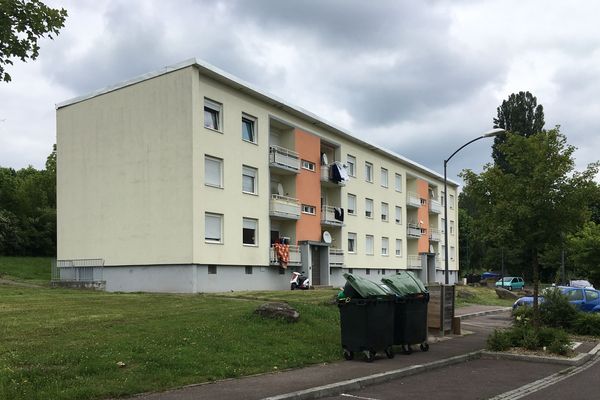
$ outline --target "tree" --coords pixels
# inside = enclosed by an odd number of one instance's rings
[[[600,263],[597,261],[600,260],[600,225],[592,221],[588,221],[579,232],[569,236],[567,240],[569,250],[569,259],[575,267],[575,273],[580,277],[589,278],[595,285],[600,284]]]
[[[565,235],[577,231],[589,217],[589,212],[585,206],[591,190],[595,185],[593,180],[598,171],[598,164],[592,164],[583,172],[575,172],[573,155],[574,147],[567,144],[565,136],[561,134],[558,128],[548,131],[542,131],[530,136],[509,133],[504,143],[499,146],[508,168],[504,169],[499,165],[487,165],[480,175],[467,170],[462,173],[466,187],[479,213],[478,224],[481,230],[481,234],[491,242],[499,243],[509,248],[519,248],[530,266],[534,284],[534,313],[535,321],[539,321],[538,299],[539,287],[539,263],[540,257],[548,246],[560,246]]]
[[[542,131],[544,127],[544,117],[543,106],[537,104],[537,99],[529,92],[522,91],[517,94],[511,94],[508,99],[503,101],[501,105],[497,108],[497,117],[493,119],[494,124],[494,128],[502,128],[514,134],[528,137]],[[495,164],[504,169],[507,167],[504,159],[505,157],[500,148],[507,138],[504,136],[495,136],[492,154]]]
[[[11,81],[11,77],[5,70],[5,66],[13,64],[12,58],[17,58],[25,62],[29,59],[35,60],[39,54],[38,40],[46,36],[51,39],[56,36],[64,25],[67,13],[66,9],[54,9],[47,6],[39,0],[1,0],[0,5],[0,80],[7,82]]]

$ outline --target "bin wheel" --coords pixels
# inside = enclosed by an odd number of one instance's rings
[[[375,355],[376,354],[374,351],[370,350],[365,350],[363,353],[365,354],[366,362],[370,362],[369,363],[374,361]]]
[[[385,350],[385,353],[388,359],[393,359],[395,355],[392,347],[391,346]]]
[[[402,350],[403,354],[407,354],[407,355],[412,353],[412,349],[410,345],[402,345]]]
[[[423,352],[427,352],[429,349],[429,344],[427,343],[422,343],[420,346],[420,348]]]
[[[352,360],[354,357],[354,353],[351,351],[344,349],[343,355],[346,360]]]

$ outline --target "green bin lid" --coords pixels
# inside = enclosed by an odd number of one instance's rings
[[[359,277],[349,273],[344,273],[343,275],[346,280],[358,293],[362,298],[376,297],[389,296],[390,294],[385,291],[380,285],[367,279]]]
[[[382,282],[388,286],[396,295],[403,296],[414,294],[422,293],[426,293],[428,292],[421,280],[416,277],[413,272],[407,271],[401,271],[395,275],[389,276],[391,277],[382,278]]]

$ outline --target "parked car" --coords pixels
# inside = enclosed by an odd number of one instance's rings
[[[574,305],[579,310],[585,312],[596,312],[600,313],[600,290],[585,288],[579,288],[564,286],[557,286],[559,287],[546,289],[549,290],[557,289],[568,298],[570,303]],[[529,296],[518,298],[513,305],[513,310],[521,306],[531,306],[533,303],[533,297]],[[544,301],[543,293],[539,298],[540,303]]]
[[[521,290],[524,286],[524,282],[523,278],[519,277],[505,277],[502,279],[498,280],[495,284],[496,287],[502,287],[506,289],[511,291],[514,290]]]

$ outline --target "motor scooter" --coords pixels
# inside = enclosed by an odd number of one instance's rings
[[[291,290],[299,289],[302,290],[306,290],[310,288],[310,284],[309,279],[308,277],[304,276],[304,271],[300,272],[294,272],[296,271],[292,272],[292,277],[290,281],[291,286]]]

